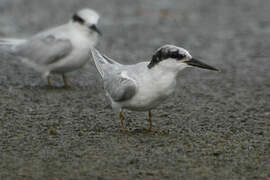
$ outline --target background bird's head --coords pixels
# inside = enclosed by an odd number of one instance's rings
[[[99,33],[97,34],[102,35],[101,31],[97,28],[97,26],[99,19],[99,15],[96,11],[89,9],[84,9],[80,10],[76,13],[73,15],[72,19],[72,23],[73,23],[82,27],[87,30],[91,33]]]
[[[219,70],[198,60],[192,57],[188,51],[183,48],[172,45],[164,45],[158,49],[152,57],[152,58],[148,66],[149,69],[155,68],[155,66],[163,67],[167,69],[168,70],[175,71],[177,72],[187,67],[193,66],[194,67],[204,68],[205,69],[218,71]]]

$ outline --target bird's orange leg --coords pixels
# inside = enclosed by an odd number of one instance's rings
[[[152,114],[150,110],[148,113],[149,117],[148,122],[149,120],[149,126],[148,131],[150,131],[151,133],[152,129]]]
[[[52,87],[51,81],[51,77],[49,76],[47,76],[47,80],[49,88],[50,87]]]
[[[64,87],[69,87],[67,80],[67,78],[65,74],[62,74],[62,76],[64,83]]]
[[[127,131],[126,130],[126,128],[125,128],[123,123],[124,117],[122,114],[122,112],[120,112],[119,115],[120,122],[122,129],[123,132]]]

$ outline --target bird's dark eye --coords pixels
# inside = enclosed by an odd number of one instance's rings
[[[186,56],[185,54],[178,54],[177,59],[180,60],[184,59]]]
[[[94,30],[95,28],[96,30],[96,26],[94,25],[90,25],[89,28],[90,29]]]
[[[181,60],[187,56],[184,54],[179,53],[179,52],[177,49],[176,51],[172,51],[168,53],[168,56],[171,58],[178,59],[176,60]]]
[[[76,14],[74,14],[72,18],[73,21],[76,22],[81,23],[79,24],[84,24],[85,22],[81,17]]]
[[[171,51],[170,57],[176,59],[178,59],[179,54],[178,51],[173,51],[172,53]]]

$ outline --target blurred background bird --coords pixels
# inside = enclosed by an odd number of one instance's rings
[[[43,77],[47,79],[49,87],[51,84],[50,74],[61,74],[64,82],[64,86],[68,86],[67,78],[65,74],[78,69],[84,66],[88,62],[89,58],[90,48],[95,46],[101,33],[97,26],[100,17],[97,12],[91,9],[81,9],[72,16],[71,20],[67,23],[41,32],[27,39],[0,39],[0,46],[4,46],[7,51],[16,58],[20,59],[23,63],[41,73]]]

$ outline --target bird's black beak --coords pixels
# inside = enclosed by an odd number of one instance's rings
[[[102,36],[102,32],[98,29],[96,25],[93,25],[89,26],[89,28],[90,29],[96,32],[101,36]]]
[[[187,61],[185,61],[185,63],[191,66],[193,66],[201,68],[215,71],[219,71],[219,70],[215,68],[200,61],[196,59],[193,58]]]

